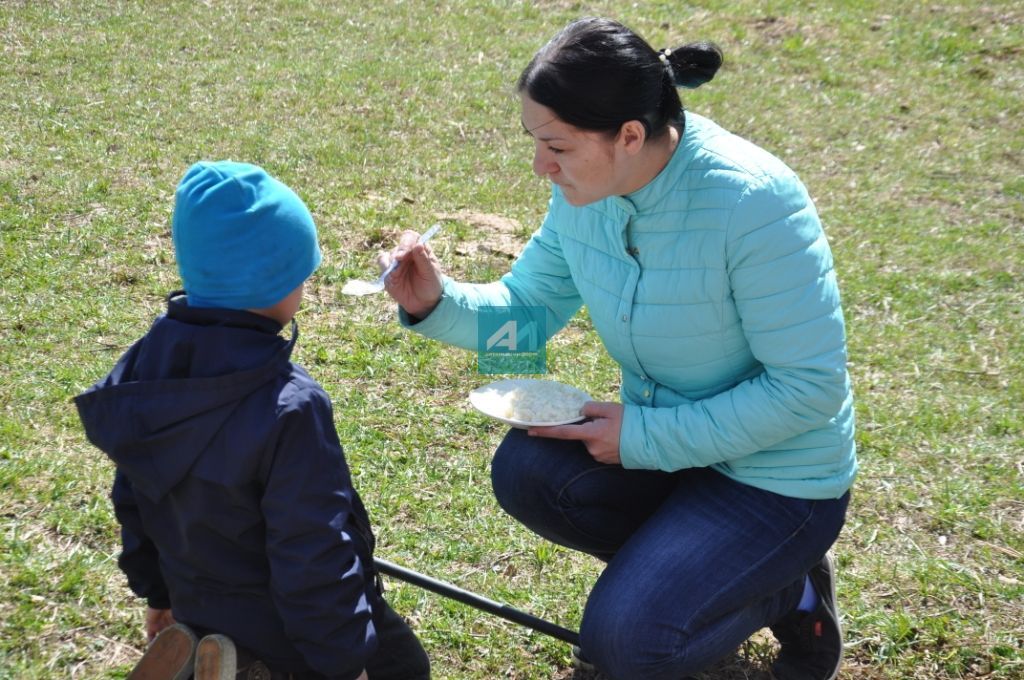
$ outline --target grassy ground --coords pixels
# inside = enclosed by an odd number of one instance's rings
[[[754,2],[517,2],[183,2],[0,1],[0,519],[0,678],[122,677],[140,652],[142,609],[116,568],[117,528],[106,497],[112,466],[87,444],[68,399],[100,377],[161,309],[163,294],[177,285],[168,231],[173,187],[188,164],[201,158],[230,157],[262,164],[299,190],[318,220],[326,257],[300,320],[304,330],[297,357],[331,393],[351,466],[378,527],[381,555],[575,628],[598,564],[538,540],[501,513],[490,495],[487,464],[503,429],[466,408],[465,393],[483,382],[472,355],[403,333],[385,299],[343,299],[337,294],[344,279],[372,272],[372,254],[405,227],[420,228],[442,217],[448,226],[435,247],[453,275],[482,279],[498,275],[542,216],[548,188],[532,175],[511,84],[534,50],[567,21],[583,14],[615,15],[661,46],[707,37],[722,44],[728,63],[713,83],[685,95],[686,105],[777,153],[799,172],[818,203],[840,268],[859,412],[858,442],[862,466],[847,527],[837,546],[849,649],[842,678],[1024,678],[1024,279],[1024,129],[1024,12],[1016,2],[832,3]],[[394,582],[390,592],[421,634],[440,678],[572,678],[565,645]],[[618,377],[584,316],[548,347],[552,375],[613,399]],[[762,677],[771,644],[759,638],[707,678]]]

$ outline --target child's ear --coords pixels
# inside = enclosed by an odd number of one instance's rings
[[[646,140],[647,132],[645,127],[639,120],[632,120],[622,124],[618,137],[618,141],[623,145],[623,149],[628,153],[633,154],[638,152],[643,146]]]

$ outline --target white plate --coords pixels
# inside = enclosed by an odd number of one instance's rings
[[[528,396],[530,392],[545,391],[564,392],[567,399],[578,399],[581,406],[586,401],[590,401],[591,397],[585,392],[569,385],[551,380],[529,379],[502,379],[473,390],[469,394],[469,400],[472,406],[485,415],[517,428],[525,429],[531,427],[553,426],[579,422],[586,417],[580,414],[555,420],[526,420],[506,415],[509,402],[503,400],[509,399],[515,390],[525,390]]]

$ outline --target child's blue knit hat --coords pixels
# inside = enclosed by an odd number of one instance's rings
[[[291,189],[255,165],[230,161],[198,162],[188,169],[178,186],[172,223],[172,235],[179,271],[191,306],[242,309],[269,307],[286,297],[315,271],[321,260],[315,224],[307,207]]]

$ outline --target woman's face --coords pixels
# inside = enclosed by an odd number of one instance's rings
[[[534,140],[533,170],[538,176],[546,177],[561,188],[567,201],[573,206],[582,206],[616,194],[623,183],[618,171],[616,142],[605,134],[582,130],[560,120],[552,110],[532,100],[526,93],[521,93],[522,123],[525,130]]]

